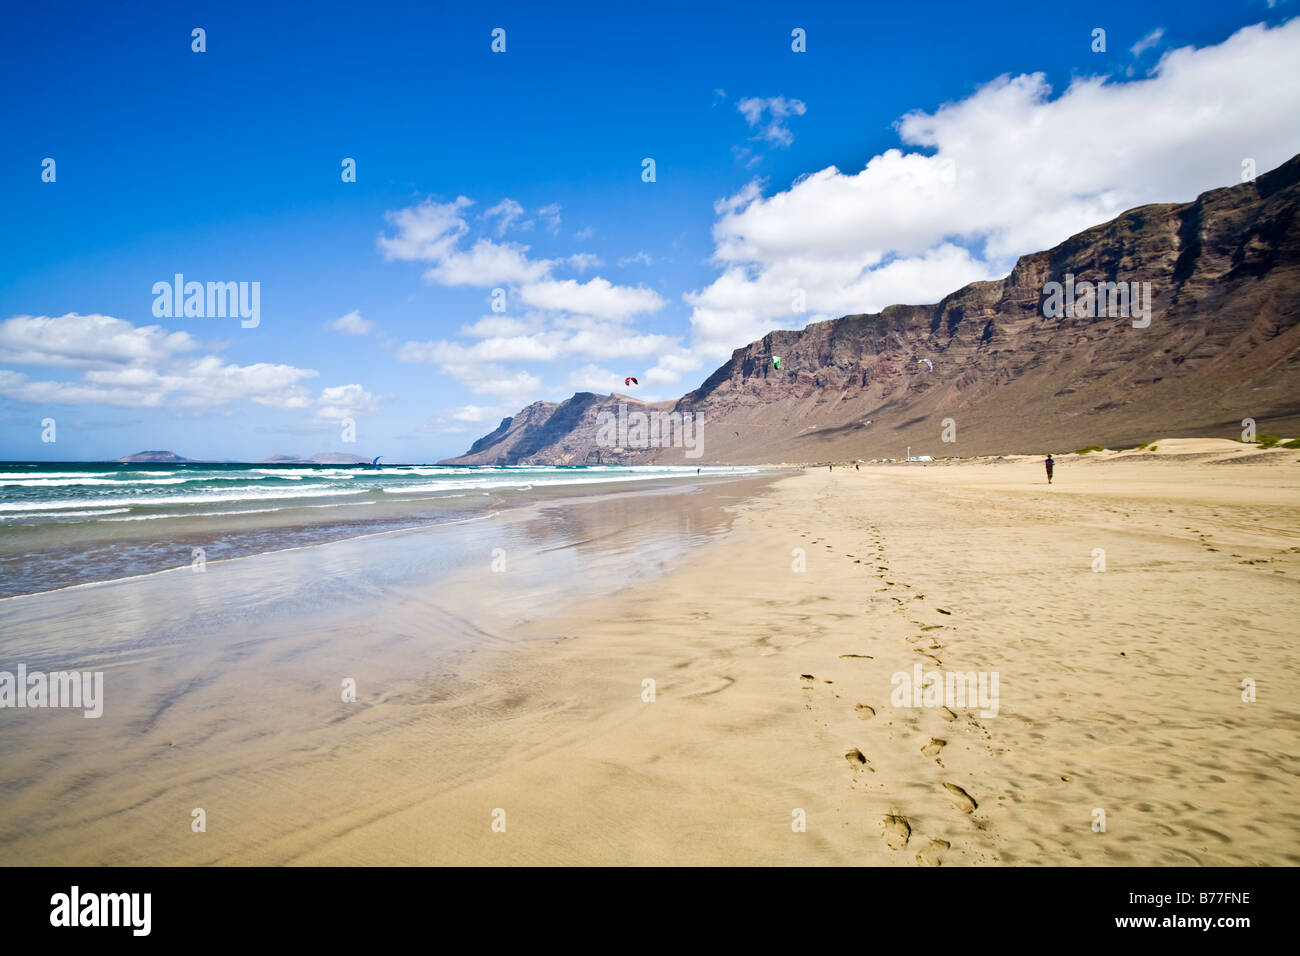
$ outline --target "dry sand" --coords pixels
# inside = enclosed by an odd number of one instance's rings
[[[1296,810],[1300,577],[1300,453],[1212,442],[1158,442],[1157,452],[1058,457],[1056,484],[1048,488],[1038,459],[811,470],[782,479],[765,495],[737,499],[732,530],[664,575],[527,626],[529,640],[483,654],[416,697],[387,698],[339,724],[336,739],[249,770],[238,743],[213,769],[221,797],[207,789],[208,833],[151,835],[132,825],[139,854],[112,853],[117,862],[485,864],[1294,864],[1300,862],[1300,811]],[[926,670],[999,673],[997,716],[980,716],[978,707],[895,707],[891,678],[920,664]],[[198,778],[194,789],[166,797],[183,820],[206,792]],[[57,856],[64,861],[103,858],[72,840]],[[1257,699],[1243,702],[1243,679],[1253,680]],[[74,820],[72,837],[100,823]],[[496,811],[504,811],[505,832],[493,832]]]

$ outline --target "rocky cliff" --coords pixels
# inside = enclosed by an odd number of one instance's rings
[[[583,463],[608,461],[673,463],[815,461],[927,454],[936,456],[1061,451],[1092,444],[1123,447],[1165,436],[1239,436],[1244,418],[1256,419],[1260,432],[1300,435],[1300,156],[1255,181],[1208,192],[1189,203],[1140,206],[1047,250],[1022,257],[1005,280],[970,284],[933,305],[889,307],[877,314],[847,316],[794,331],[776,331],[737,351],[696,390],[675,402],[648,405],[617,396],[576,395],[563,403],[535,403],[474,444],[456,463]],[[702,456],[688,457],[683,447],[651,447],[598,435],[604,413],[622,403],[634,410],[695,416],[700,424]],[[1116,299],[1086,294],[1090,283],[1124,283],[1139,295],[1117,315]],[[1149,289],[1149,314],[1136,314],[1144,291]],[[1074,302],[1073,314],[1059,314],[1062,298]]]

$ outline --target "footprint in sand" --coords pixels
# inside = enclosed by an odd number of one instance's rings
[[[735,683],[734,679],[727,676],[712,675],[697,682],[697,688],[683,694],[684,697],[692,697],[709,696],[721,692]]]
[[[940,839],[933,839],[927,846],[917,853],[916,860],[919,866],[940,866],[943,857],[950,848],[951,844],[947,841]]]
[[[875,709],[869,705],[863,704],[856,704],[855,710],[859,719],[866,720],[870,719],[875,716]]]
[[[883,831],[882,838],[887,846],[895,850],[901,849],[906,846],[911,834],[910,822],[905,817],[895,814],[890,814],[881,819]]]
[[[930,742],[921,747],[921,753],[927,757],[935,757],[946,745],[946,740],[937,738],[931,738]]]
[[[949,792],[950,798],[956,807],[964,812],[969,813],[974,811],[978,805],[974,799],[962,788],[954,784],[945,782],[943,785]]]
[[[847,762],[853,767],[855,771],[865,768],[874,772],[874,769],[871,767],[867,758],[859,749],[855,747],[846,752],[844,756]]]

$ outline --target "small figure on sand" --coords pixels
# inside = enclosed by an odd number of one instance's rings
[[[1052,483],[1053,473],[1055,462],[1050,452],[1044,462],[1047,478],[1049,485]]]

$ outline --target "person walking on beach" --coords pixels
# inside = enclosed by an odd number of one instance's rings
[[[1050,452],[1044,462],[1047,478],[1049,485],[1052,483],[1053,473],[1055,462]]]

